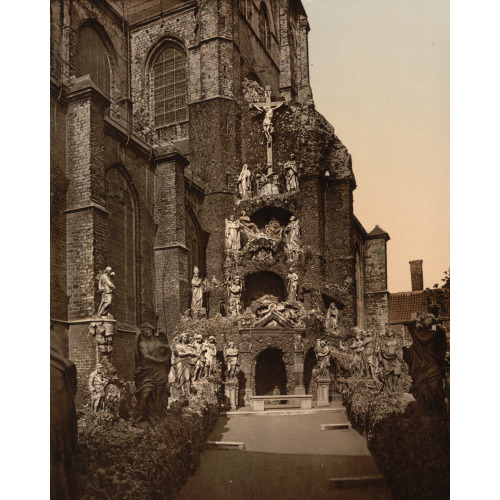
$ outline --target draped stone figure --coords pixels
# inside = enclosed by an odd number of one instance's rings
[[[232,251],[236,251],[240,250],[241,246],[241,241],[240,228],[241,226],[240,221],[234,219],[234,215],[230,215],[230,219],[226,219],[225,236],[225,245],[226,249]]]
[[[192,376],[192,380],[195,381],[199,380],[203,374],[205,365],[205,361],[203,353],[203,339],[201,334],[196,334],[193,341],[192,346],[197,356],[198,357],[191,357],[191,364],[193,367]]]
[[[217,350],[215,342],[215,336],[210,336],[204,344],[205,358],[205,376],[210,377],[215,375],[216,363],[216,358]]]
[[[435,416],[443,415],[446,411],[445,397],[443,385],[446,349],[446,335],[444,329],[439,325],[435,325],[435,317],[431,314],[421,314],[407,326],[413,341],[411,346],[403,349],[404,359],[409,365],[409,373],[412,378],[412,386],[411,391],[414,395],[421,412],[428,415]]]
[[[265,233],[269,238],[281,240],[283,232],[283,228],[280,225],[277,219],[273,217],[270,221],[265,227]]]
[[[239,219],[241,226],[245,231],[249,237],[259,233],[259,230],[255,223],[250,222],[250,218],[247,214],[245,210],[242,210]]]
[[[376,380],[375,372],[377,367],[376,346],[376,340],[374,334],[368,330],[363,341],[363,349],[361,352],[361,356],[363,363],[363,371],[366,376]]]
[[[289,302],[293,302],[297,300],[298,280],[298,276],[291,268],[287,276],[287,301]]]
[[[194,348],[188,344],[188,333],[181,333],[178,338],[178,340],[174,347],[173,353],[174,355],[174,367],[173,371],[175,378],[175,382],[181,395],[188,397],[191,391],[191,385],[192,375],[191,366],[198,356]]]
[[[283,167],[285,172],[285,176],[286,188],[287,192],[293,191],[299,189],[298,182],[298,168],[294,153],[292,154],[289,161],[286,162]]]
[[[361,376],[363,369],[363,363],[362,359],[361,354],[364,348],[363,336],[360,330],[356,328],[355,331],[355,338],[351,344],[350,348],[353,352],[353,357],[351,363],[351,371],[354,376]]]
[[[94,371],[90,374],[88,384],[91,401],[91,408],[93,411],[97,411],[103,408],[104,399],[105,395],[105,391],[108,380],[105,376],[103,372],[103,368],[101,363],[97,363]]]
[[[335,302],[331,302],[326,313],[325,328],[328,331],[338,331],[338,316],[339,312],[336,306]]]
[[[401,369],[403,358],[403,349],[402,340],[400,337],[396,337],[394,331],[389,328],[384,338],[382,338],[380,343],[379,358],[382,364],[384,381],[384,391],[392,393],[397,392],[399,388],[398,385],[401,375]]]
[[[293,214],[290,218],[288,223],[285,229],[285,236],[287,248],[290,251],[297,251],[300,247],[299,241],[300,237],[300,222]]]
[[[229,342],[228,346],[224,347],[223,354],[224,352],[224,357],[226,364],[226,379],[230,379],[235,377],[237,373],[238,365],[238,357],[239,353],[238,349],[234,346],[234,342]]]
[[[244,164],[240,174],[238,178],[238,188],[241,199],[247,199],[251,197],[251,180],[252,174],[247,164]]]
[[[241,303],[240,303],[242,288],[241,282],[239,276],[235,276],[233,280],[228,281],[229,306],[229,314],[232,316],[236,316],[241,314]]]
[[[199,277],[199,272],[198,267],[195,266],[191,283],[192,297],[191,306],[191,310],[200,309],[203,307],[203,282],[200,276]]]
[[[318,376],[322,378],[329,378],[330,360],[330,349],[324,340],[317,339],[317,343],[314,350],[316,355],[318,367]]]
[[[137,411],[136,423],[145,422],[153,424],[165,417],[168,403],[168,365],[170,358],[170,351],[166,337],[162,334],[154,336],[155,329],[150,324],[146,323],[141,326],[141,333],[137,336],[135,381],[136,387]]]
[[[100,275],[99,280],[98,288],[101,293],[101,300],[97,312],[98,317],[106,316],[110,317],[109,310],[112,303],[113,298],[115,290],[115,286],[113,282],[113,279],[115,275],[111,267],[106,267],[104,272]]]

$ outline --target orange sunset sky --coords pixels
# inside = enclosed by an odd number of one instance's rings
[[[368,232],[377,224],[389,233],[388,252],[388,288],[390,292],[411,290],[409,260],[423,259],[424,287],[431,287],[442,279],[450,264],[449,175],[450,154],[449,59],[449,0],[303,0],[311,29],[309,36],[310,78],[316,107],[333,125],[339,138],[351,153],[357,188],[354,192],[354,213]]]

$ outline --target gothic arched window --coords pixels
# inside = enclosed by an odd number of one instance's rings
[[[267,8],[264,2],[261,2],[259,13],[259,28],[260,36],[261,40],[265,47],[269,50],[271,45],[271,35],[269,17],[268,13]]]
[[[161,51],[155,60],[152,68],[153,76],[154,118],[155,127],[159,127],[166,126],[183,121],[187,120],[186,83],[186,59],[184,54],[179,50],[173,47],[167,47]]]
[[[75,64],[75,68],[78,76],[89,74],[93,82],[104,92],[108,95],[110,94],[110,65],[107,51],[103,42],[95,30],[89,27],[84,27],[78,31],[78,37]]]
[[[107,240],[108,250],[108,258],[106,264],[112,268],[115,274],[116,295],[113,300],[112,311],[113,316],[119,321],[131,325],[136,325],[136,239],[135,216],[135,203],[128,182],[118,168],[110,168],[106,174],[106,209],[109,213],[108,220],[108,236]]]

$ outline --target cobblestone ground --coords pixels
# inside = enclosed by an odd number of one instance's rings
[[[194,476],[190,478],[179,494],[178,499],[260,499],[314,499],[333,498],[342,500],[353,499],[392,499],[389,488],[382,486],[362,487],[339,490],[329,490],[329,478],[337,478],[371,476],[380,474],[367,448],[364,437],[352,429],[320,431],[320,424],[347,423],[347,418],[344,412],[318,412],[318,413],[276,416],[264,416],[231,414],[220,418],[208,441],[245,442],[245,450],[205,450],[201,457],[201,463]]]

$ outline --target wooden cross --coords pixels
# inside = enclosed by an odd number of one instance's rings
[[[271,90],[269,85],[267,85],[265,91],[265,102],[260,102],[252,104],[257,110],[265,112],[263,123],[263,127],[267,143],[267,171],[268,175],[272,173],[272,166],[273,162],[272,153],[272,134],[274,130],[272,124],[272,120],[274,111],[283,105],[283,101],[276,102],[271,100]]]

